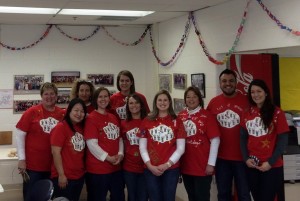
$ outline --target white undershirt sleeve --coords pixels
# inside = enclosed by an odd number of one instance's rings
[[[19,129],[17,129],[16,132],[16,138],[17,146],[18,160],[26,160],[25,149],[25,141],[26,135],[27,133]]]
[[[101,161],[105,161],[106,157],[107,157],[108,153],[103,150],[98,144],[98,140],[96,139],[89,139],[86,141],[87,145],[87,146],[89,150],[92,154],[95,157],[99,160]]]
[[[121,137],[119,140],[119,150],[118,155],[123,155],[124,157],[124,145],[123,140]]]
[[[216,138],[213,138],[209,141],[211,141],[210,152],[209,151],[208,165],[215,166],[216,161],[218,153],[219,143],[220,145],[220,138],[218,137],[214,137]]]
[[[139,141],[139,148],[141,156],[144,162],[145,163],[149,161],[150,159],[147,149],[147,139],[145,138],[140,138]]]
[[[180,157],[181,157],[185,150],[185,139],[177,139],[176,142],[176,149],[172,155],[171,156],[169,160],[173,162],[173,164],[174,164],[179,161]]]

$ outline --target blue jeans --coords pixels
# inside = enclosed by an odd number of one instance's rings
[[[218,192],[218,201],[232,201],[232,191],[233,181],[234,179],[236,190],[237,190],[238,200],[241,201],[251,201],[250,193],[246,171],[246,164],[242,161],[237,161],[225,160],[218,158],[216,164],[216,169],[215,167],[216,172],[215,177],[216,175],[216,180]]]
[[[189,201],[200,201],[198,200],[205,201],[210,201],[210,193],[212,178],[212,176],[196,176],[184,174],[182,174],[184,185],[187,192]]]
[[[24,201],[31,201],[31,200],[30,196],[32,191],[34,191],[33,186],[37,181],[45,179],[50,179],[50,172],[44,172],[29,170],[28,169],[26,170],[30,179],[26,182],[23,182],[23,195]]]
[[[148,201],[148,197],[146,185],[145,177],[143,173],[138,173],[130,172],[125,170],[123,171],[125,183],[127,188],[128,197],[128,201]]]
[[[84,184],[84,176],[82,176],[82,177],[76,180],[72,180],[68,179],[68,183],[66,187],[67,188],[61,189],[58,185],[58,179],[57,177],[52,179],[54,187],[54,192],[53,196],[54,198],[59,197],[65,197],[69,199],[71,201],[79,201],[81,192]]]
[[[106,197],[109,190],[110,193],[110,201],[125,201],[124,186],[124,182],[123,178],[122,171],[118,171],[113,173],[105,174],[100,174],[86,173],[86,177],[87,197],[87,201],[106,201]]]
[[[165,171],[161,176],[156,176],[152,174],[152,172],[147,169],[146,168],[144,172],[145,176],[147,185],[147,189],[150,199],[150,201],[175,201],[176,194],[176,190],[179,177],[179,168],[173,168],[175,169],[170,169]]]

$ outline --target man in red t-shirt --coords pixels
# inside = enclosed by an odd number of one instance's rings
[[[219,76],[219,81],[220,87],[223,93],[213,98],[209,103],[207,109],[214,115],[217,120],[221,134],[220,139],[220,143],[216,165],[216,180],[218,192],[218,201],[232,201],[232,191],[233,181],[234,179],[239,201],[249,201],[251,200],[246,173],[246,166],[243,160],[240,148],[240,125],[241,117],[246,108],[248,108],[248,102],[247,97],[237,92],[236,89],[237,81],[235,72],[228,69],[224,69]]]

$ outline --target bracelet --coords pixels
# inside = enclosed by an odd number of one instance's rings
[[[168,167],[169,169],[172,165],[169,161],[166,163]]]

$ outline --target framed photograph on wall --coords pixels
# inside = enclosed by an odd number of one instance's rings
[[[186,89],[187,79],[187,74],[183,74],[175,73],[173,75],[173,84],[174,88],[179,89]]]
[[[169,91],[167,92],[171,92],[172,80],[172,75],[170,74],[159,74],[159,90],[163,90],[162,89]]]
[[[191,74],[191,85],[197,87],[200,91],[203,99],[204,97],[205,99],[206,94],[205,93],[205,74],[203,73],[199,73],[195,74]]]
[[[14,75],[14,94],[37,94],[40,92],[40,88],[41,86],[44,82],[44,75]]]
[[[13,110],[13,114],[20,114],[24,113],[27,109],[35,105],[38,105],[40,102],[40,100],[14,100],[13,106],[14,104]]]
[[[72,87],[74,81],[80,78],[80,72],[78,71],[53,71],[55,72],[51,72],[51,82],[57,84],[55,85],[59,88],[65,88]]]
[[[181,111],[186,107],[184,100],[184,99],[175,98],[173,99],[174,105],[174,112],[177,114]]]
[[[70,96],[71,90],[65,89],[61,90],[58,90],[57,106],[63,108],[67,108],[68,105],[70,101]]]
[[[87,80],[91,82],[94,86],[114,86],[114,74],[87,74]]]

